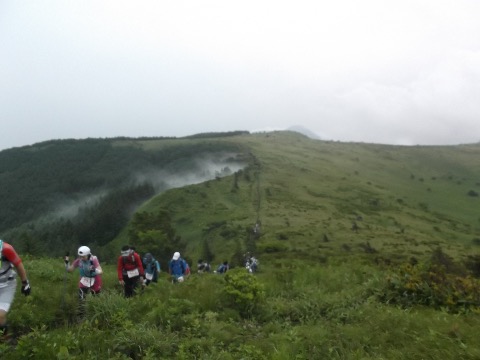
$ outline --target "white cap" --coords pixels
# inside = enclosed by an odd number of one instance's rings
[[[78,250],[78,255],[83,256],[87,256],[91,254],[90,248],[86,246],[81,246]]]
[[[174,260],[178,260],[180,258],[180,254],[179,252],[175,252],[172,259]]]

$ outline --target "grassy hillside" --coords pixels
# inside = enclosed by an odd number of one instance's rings
[[[158,209],[168,209],[173,216],[175,227],[187,244],[187,253],[193,258],[200,256],[205,241],[211,246],[217,262],[224,258],[230,258],[237,247],[247,250],[252,228],[258,220],[261,224],[261,237],[253,243],[260,249],[279,249],[282,257],[301,257],[312,258],[349,253],[356,253],[374,249],[382,256],[406,259],[412,256],[427,256],[439,246],[454,257],[462,257],[475,251],[480,236],[479,197],[468,194],[480,192],[480,145],[440,147],[403,147],[380,145],[313,141],[295,133],[279,132],[228,139],[249,148],[254,159],[248,168],[233,176],[168,191],[144,204],[139,211],[154,212]]]
[[[104,291],[99,297],[88,299],[87,316],[81,320],[76,315],[76,275],[64,274],[62,259],[27,257],[25,263],[34,289],[30,298],[18,294],[10,314],[10,325],[15,338],[9,343],[0,343],[0,351],[4,359],[44,358],[75,359],[349,359],[479,359],[480,351],[476,335],[480,329],[480,220],[478,215],[480,184],[480,145],[412,147],[317,141],[291,131],[212,138],[208,137],[181,140],[219,144],[223,147],[242,150],[247,166],[230,175],[163,191],[138,207],[128,223],[110,243],[92,247],[104,265]],[[214,268],[226,258],[234,267],[225,275],[193,273],[183,284],[173,285],[164,271],[158,281],[133,299],[124,299],[117,285],[114,262],[123,243],[132,243],[141,253],[170,244],[174,241],[194,269],[198,258],[209,258]],[[137,232],[137,243],[131,240],[137,214],[159,214],[176,236],[167,238],[165,229],[152,224],[155,229]],[[247,251],[253,252],[260,259],[260,271],[253,276],[242,267],[242,255]],[[155,141],[132,141],[138,148],[153,150],[164,145]],[[164,270],[170,253],[157,255]],[[252,230],[257,222],[261,226],[256,234]]]

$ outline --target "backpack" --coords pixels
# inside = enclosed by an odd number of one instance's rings
[[[185,275],[189,275],[190,273],[190,268],[188,264],[184,259],[183,261],[183,265],[184,273]]]
[[[181,258],[177,259],[179,260],[174,260],[172,259],[169,263],[169,267],[171,270],[171,271],[175,273],[177,269],[180,269],[182,275],[186,275],[187,268],[188,269],[189,269],[187,264],[186,261]]]
[[[97,275],[95,269],[91,270],[89,269],[94,266],[93,257],[93,255],[90,255],[89,259],[86,261],[81,260],[80,263],[80,272],[81,276],[83,276],[91,278],[96,276]]]
[[[125,263],[130,263],[136,265],[136,263],[135,258],[133,254],[131,254],[127,256],[122,256],[123,265],[127,264]]]

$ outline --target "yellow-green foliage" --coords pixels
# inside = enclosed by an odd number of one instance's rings
[[[437,307],[444,307],[454,312],[462,311],[466,309],[470,309],[476,311],[480,311],[480,280],[469,275],[463,275],[448,273],[443,265],[435,264],[420,264],[414,265],[406,263],[402,265],[397,271],[391,274],[388,278],[388,284],[385,295],[382,296],[384,301],[409,306],[420,304]]]
[[[224,290],[226,294],[233,302],[243,316],[251,316],[258,306],[261,301],[263,300],[264,296],[263,286],[258,281],[256,277],[242,268],[231,270],[224,275],[226,284]]]

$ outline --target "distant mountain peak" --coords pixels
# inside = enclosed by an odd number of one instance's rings
[[[319,140],[320,140],[320,138],[317,134],[310,130],[300,125],[295,125],[290,127],[286,130],[293,131],[294,131],[304,135],[312,139]]]

